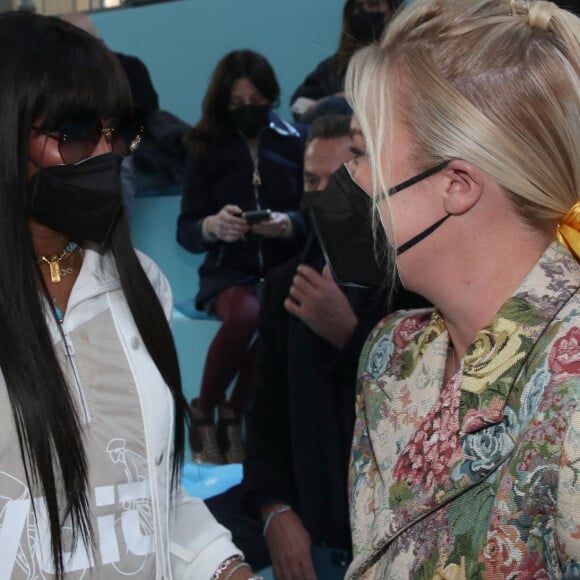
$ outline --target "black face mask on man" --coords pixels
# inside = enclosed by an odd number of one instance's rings
[[[387,244],[383,228],[377,228],[376,235],[380,237],[375,240],[372,227],[372,199],[352,178],[346,166],[342,165],[332,176],[325,190],[312,197],[310,201],[311,218],[327,263],[338,284],[377,288],[385,284],[387,270],[387,256],[378,254]]]
[[[242,106],[229,110],[228,113],[231,124],[248,138],[256,138],[269,123],[270,105],[242,105]]]
[[[105,153],[71,165],[57,165],[39,168],[27,181],[27,208],[30,216],[42,224],[52,229],[68,233],[79,239],[91,241],[100,244],[106,243],[123,204],[123,197],[120,173],[122,157],[115,153]]]
[[[316,206],[320,197],[324,190],[305,190],[302,196],[299,209],[303,214],[309,216],[311,208],[314,206]]]

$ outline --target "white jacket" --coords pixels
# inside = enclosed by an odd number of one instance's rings
[[[56,350],[74,392],[83,426],[89,469],[89,495],[94,536],[93,550],[86,550],[81,541],[73,555],[71,550],[65,554],[67,579],[88,578],[102,580],[128,579],[209,579],[223,560],[241,552],[232,544],[230,532],[217,523],[201,500],[189,497],[181,488],[170,502],[169,491],[174,413],[172,397],[142,341],[122,292],[112,257],[87,248],[82,268],[71,294],[61,331],[51,315],[47,316]],[[0,378],[0,579],[51,579],[53,571],[45,505],[42,498],[35,498],[36,518],[33,511],[30,491],[27,487],[14,424],[5,386]],[[171,292],[166,278],[149,258],[140,255],[141,262],[159,297],[169,318],[172,308]]]

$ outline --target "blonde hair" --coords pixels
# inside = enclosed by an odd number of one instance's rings
[[[396,145],[392,140],[392,124],[395,117],[407,127],[414,139],[413,159],[420,171],[446,160],[459,158],[473,163],[509,192],[511,200],[526,222],[539,229],[555,228],[556,223],[580,198],[580,20],[571,13],[545,1],[506,0],[415,0],[392,20],[379,46],[367,47],[354,55],[347,72],[346,93],[362,129],[373,171],[373,183],[376,191],[386,190],[388,164],[382,163]]]

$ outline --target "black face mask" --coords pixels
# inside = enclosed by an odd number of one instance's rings
[[[106,153],[85,160],[73,165],[58,165],[40,168],[27,182],[27,206],[29,215],[40,223],[55,230],[68,233],[79,239],[105,244],[111,232],[116,219],[122,207],[123,199],[120,172],[122,157],[115,153]]]
[[[311,190],[309,191],[304,191],[299,208],[302,213],[309,216],[311,208],[317,204],[319,198],[324,191],[318,190]]]
[[[375,241],[372,229],[372,199],[351,177],[346,166],[344,165],[333,174],[326,189],[314,199],[311,208],[311,217],[326,260],[335,279],[339,284],[377,288],[384,285],[388,268],[387,255],[377,255],[377,251],[385,248],[387,243],[383,228],[379,227],[375,233],[379,238]]]
[[[250,139],[258,136],[264,128],[268,126],[270,109],[270,105],[245,105],[228,111],[229,117],[232,125]]]
[[[385,17],[385,13],[381,12],[369,12],[362,10],[352,15],[352,32],[357,41],[361,44],[367,44],[379,39],[383,31],[386,24]]]

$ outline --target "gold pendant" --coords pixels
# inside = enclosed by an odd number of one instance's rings
[[[61,280],[60,270],[59,263],[56,261],[51,261],[50,263],[49,261],[51,280],[53,283],[62,281]]]

